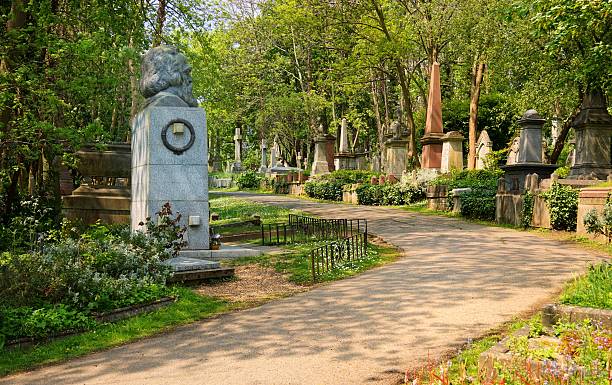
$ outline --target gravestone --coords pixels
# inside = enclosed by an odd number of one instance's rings
[[[463,170],[463,143],[464,137],[459,131],[451,131],[441,138],[443,144],[442,148],[441,167],[440,172],[445,173],[454,170]]]
[[[240,125],[235,128],[235,134],[233,138],[234,140],[234,161],[232,165],[232,172],[237,173],[242,171],[241,157],[242,149],[242,138]]]
[[[608,112],[606,106],[606,100],[603,92],[590,92],[585,95],[580,111],[572,123],[575,130],[576,139],[574,163],[570,171],[569,178],[573,178],[606,179],[608,174],[612,173],[611,154],[612,118]]]
[[[266,173],[268,169],[267,166],[267,144],[265,139],[263,139],[262,138],[260,147],[261,151],[261,162],[259,170],[260,173]]]
[[[526,175],[535,174],[541,179],[547,179],[554,171],[559,166],[555,165],[545,164],[542,161],[542,128],[545,122],[535,110],[531,109],[526,112],[518,122],[521,128],[518,140],[517,163],[513,164],[509,164],[501,167],[505,172],[504,176],[507,187],[512,194],[521,194],[524,190]]]
[[[423,146],[422,153],[422,158],[421,165],[423,169],[440,169],[441,165],[442,143],[441,139],[443,135],[440,82],[439,63],[433,62],[431,70],[430,85],[426,119],[425,132],[421,140]]]
[[[339,170],[342,169],[355,169],[355,155],[350,151],[348,139],[348,123],[346,119],[347,118],[343,118],[341,123],[339,151],[334,156],[335,169]]]
[[[492,146],[493,144],[486,130],[483,130],[480,135],[476,145],[476,169],[481,169],[485,168],[487,160],[488,155],[492,152]]]
[[[512,142],[509,149],[507,158],[506,165],[513,165],[517,163],[518,163],[519,147],[520,137],[515,137]]]
[[[207,138],[206,115],[192,95],[191,69],[185,57],[175,47],[159,46],[148,51],[144,56],[142,66],[141,92],[146,99],[145,105],[135,118],[132,129],[132,175],[131,227],[132,231],[141,230],[146,217],[156,218],[156,214],[166,202],[170,202],[174,213],[180,213],[187,228],[185,236],[187,244],[181,255],[188,257],[199,257],[209,254],[209,219],[207,153]]]

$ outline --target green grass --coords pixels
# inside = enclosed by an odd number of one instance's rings
[[[560,298],[560,302],[564,304],[605,309],[612,309],[612,265],[605,263],[600,263],[590,267],[586,275],[577,278],[567,285]]]
[[[286,251],[275,255],[267,255],[237,259],[232,261],[227,262],[232,265],[239,265],[257,263],[263,266],[272,267],[277,271],[287,275],[289,280],[297,284],[304,285],[309,285],[313,283],[309,255],[310,250],[324,244],[324,242],[306,242],[304,243],[297,243],[285,246]],[[347,262],[335,269],[319,276],[316,282],[324,282],[333,281],[353,276],[371,268],[385,264],[394,261],[399,257],[399,253],[397,249],[393,247],[375,245],[370,243],[368,247],[367,256],[358,260]]]
[[[218,213],[220,217],[220,221],[215,221],[211,223],[212,226],[222,224],[248,220],[252,219],[252,215],[259,215],[263,223],[287,222],[289,213],[298,214],[297,211],[277,206],[271,206],[243,199],[232,197],[228,197],[211,194],[210,198],[211,212]]]
[[[177,326],[186,324],[237,308],[239,305],[208,297],[203,297],[184,287],[177,287],[179,298],[175,303],[150,313],[140,315],[111,324],[103,324],[91,331],[48,342],[40,343],[32,347],[6,348],[0,353],[0,376],[19,371],[26,370],[46,364],[60,362],[96,351],[102,350],[173,329]]]

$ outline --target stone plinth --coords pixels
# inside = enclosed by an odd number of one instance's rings
[[[401,175],[406,170],[407,164],[406,162],[407,158],[407,140],[391,139],[385,143],[385,153],[384,172],[388,174]]]
[[[329,163],[328,162],[327,149],[328,137],[322,135],[315,138],[315,144],[314,157],[312,166],[311,171],[311,175],[319,175],[329,173],[330,171]]]
[[[422,156],[421,165],[422,169],[434,169],[438,170],[441,168],[442,148],[442,137],[445,136],[441,133],[430,133],[425,135],[421,138],[422,148]]]
[[[585,229],[584,224],[584,218],[587,213],[594,209],[601,215],[609,195],[612,194],[612,187],[604,187],[600,188],[592,187],[590,188],[584,188],[580,190],[578,201],[577,224],[576,233],[584,235],[588,234]]]
[[[527,175],[536,173],[540,179],[549,179],[551,175],[559,166],[539,163],[525,163],[523,164],[517,164],[501,166],[501,169],[505,171],[504,175],[507,191],[519,194],[525,191],[525,180]]]
[[[139,113],[134,121],[132,140],[132,180],[131,227],[133,231],[140,229],[139,223],[149,217],[154,218],[164,203],[170,202],[173,212],[182,214],[182,223],[187,225],[186,239],[188,243],[185,249],[190,257],[197,256],[197,252],[209,249],[209,239],[208,174],[206,162],[208,149],[207,142],[206,115],[202,108],[150,107]],[[183,126],[181,130],[175,130],[172,123],[181,118]]]
[[[611,154],[612,116],[607,112],[605,99],[602,93],[595,93],[586,95],[579,113],[571,125],[575,128],[576,143],[574,163],[570,171],[570,177],[575,178],[587,177],[591,178],[606,179],[608,174],[612,173]]]
[[[441,173],[445,173],[454,169],[459,170],[463,170],[463,142],[464,138],[462,134],[456,131],[451,131],[442,137]]]
[[[131,160],[130,144],[114,144],[108,145],[101,151],[92,146],[88,146],[77,152],[79,174],[83,175],[83,184],[69,195],[62,196],[62,212],[66,218],[80,220],[87,224],[92,224],[99,220],[103,223],[129,223],[130,213],[130,191],[128,181],[130,176]],[[106,183],[110,178],[117,179],[125,179],[123,184],[116,183],[112,184]],[[103,179],[100,185],[93,179]]]
[[[445,185],[429,185],[427,188],[426,195],[428,207],[431,210],[444,211],[448,210],[448,205],[447,201],[448,197],[448,187]]]
[[[356,169],[356,158],[354,154],[348,153],[335,153],[334,158],[335,170],[351,170]]]

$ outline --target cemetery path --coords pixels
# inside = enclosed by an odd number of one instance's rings
[[[186,326],[170,333],[91,355],[59,365],[0,379],[0,384],[280,384],[397,384],[406,369],[435,360],[520,313],[528,311],[548,300],[562,287],[563,282],[585,269],[586,263],[603,257],[561,242],[518,231],[472,224],[449,218],[416,214],[396,209],[319,203],[282,196],[243,194],[243,197],[268,204],[275,204],[296,208],[325,217],[367,218],[369,230],[402,249],[404,256],[396,262],[367,272],[356,277],[336,282],[252,309],[225,315]]]

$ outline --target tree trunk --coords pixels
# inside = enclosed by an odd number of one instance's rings
[[[470,100],[469,121],[469,135],[468,142],[469,146],[468,159],[468,169],[471,170],[476,168],[476,142],[478,110],[478,106],[481,90],[481,85],[485,68],[485,63],[483,62],[477,57],[474,62],[472,73],[472,80]]]
[[[160,46],[162,42],[163,30],[164,26],[166,17],[167,0],[159,0],[158,8],[157,12],[155,29],[152,43],[152,47]]]

